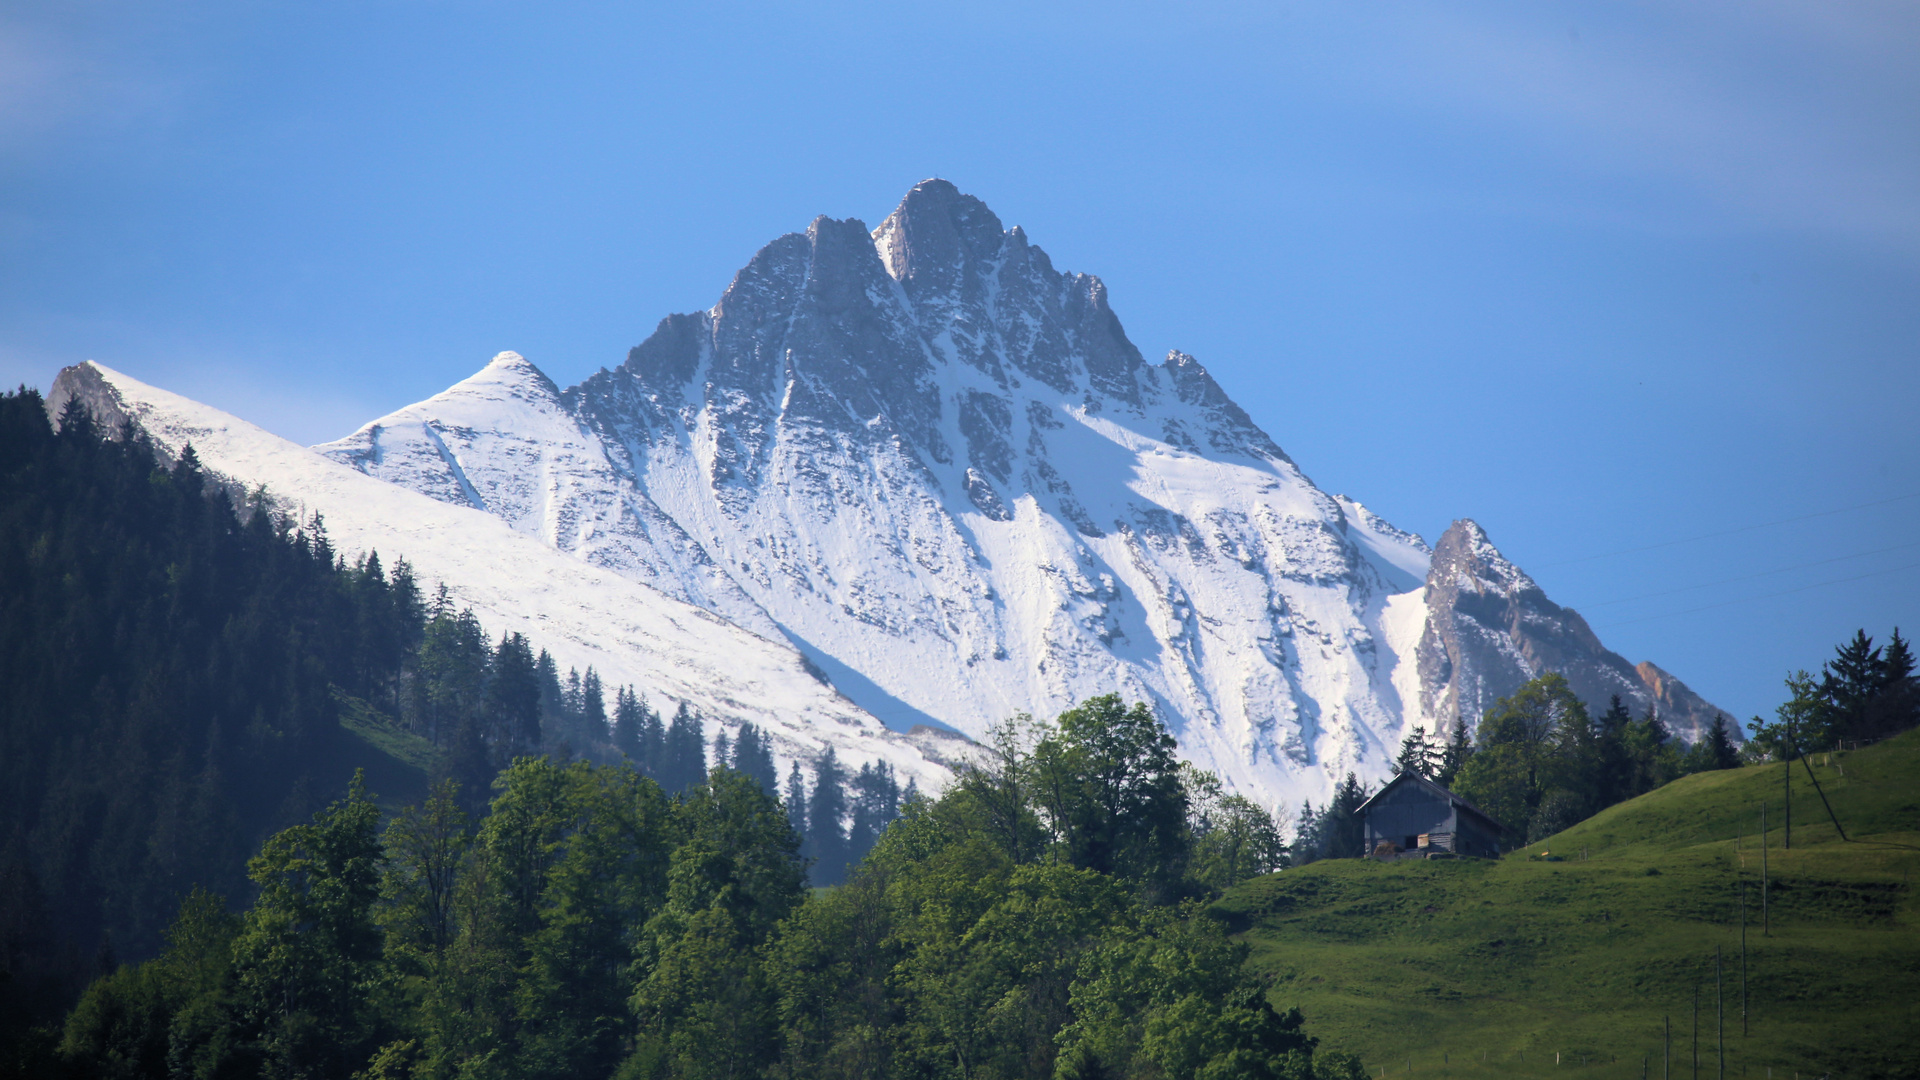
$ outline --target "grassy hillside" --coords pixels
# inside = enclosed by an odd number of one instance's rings
[[[1920,910],[1911,883],[1920,873],[1920,730],[1860,751],[1815,758],[1815,772],[1851,842],[1842,843],[1803,768],[1794,765],[1792,851],[1781,850],[1782,766],[1775,765],[1696,775],[1612,808],[1550,840],[1496,861],[1327,861],[1246,883],[1218,902],[1254,949],[1254,963],[1275,976],[1274,1001],[1299,1005],[1328,1046],[1360,1054],[1376,1076],[1420,1075],[1640,1077],[1662,1077],[1662,1024],[1672,1018],[1672,1076],[1692,1079],[1693,994],[1699,989],[1700,1077],[1717,1077],[1714,952],[1721,949],[1726,1076],[1920,1077]],[[1759,804],[1768,802],[1769,935],[1762,932]],[[1741,1014],[1741,885],[1746,886],[1748,1015],[1744,1035]]]

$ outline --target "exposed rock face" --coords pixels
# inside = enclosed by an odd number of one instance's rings
[[[1445,725],[1464,715],[1470,725],[1488,709],[1532,678],[1549,671],[1563,675],[1576,695],[1597,711],[1616,695],[1641,715],[1654,706],[1672,731],[1691,741],[1710,724],[1716,710],[1650,662],[1636,667],[1604,646],[1577,612],[1552,603],[1533,580],[1499,553],[1477,522],[1455,521],[1435,547],[1425,593],[1429,617],[1417,651],[1424,713]]]
[[[482,508],[545,542],[798,647],[849,696],[895,727],[933,719],[972,734],[1018,710],[1047,716],[1088,695],[1113,691],[1155,702],[1181,739],[1183,752],[1242,790],[1273,800],[1322,799],[1339,772],[1383,775],[1405,727],[1477,708],[1521,672],[1567,662],[1578,690],[1645,694],[1631,668],[1600,646],[1578,616],[1555,607],[1480,538],[1435,552],[1352,501],[1323,494],[1190,355],[1149,364],[1126,336],[1098,278],[1055,270],[1047,255],[977,200],[936,179],[917,186],[878,228],[824,218],[761,249],[709,311],[670,316],[618,366],[561,391],[518,355],[504,353],[472,380],[315,449],[358,470],[451,503]],[[1445,616],[1428,627],[1426,595],[1442,596]]]
[[[1678,679],[1651,662],[1644,661],[1636,666],[1636,671],[1646,688],[1657,713],[1672,732],[1689,742],[1695,742],[1709,732],[1716,717],[1724,715],[1723,711],[1703,699]],[[1727,715],[1728,732],[1737,741],[1744,741],[1743,732],[1736,718]]]

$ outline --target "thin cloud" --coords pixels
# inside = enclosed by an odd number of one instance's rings
[[[1684,186],[1738,222],[1838,235],[1920,255],[1920,146],[1910,122],[1920,80],[1909,72],[1911,56],[1920,55],[1920,20],[1902,11],[1851,8],[1825,19],[1785,8],[1687,7],[1582,27],[1576,13],[1496,15],[1483,8],[1397,8],[1402,16],[1387,27],[1394,36],[1357,83],[1399,105],[1517,132],[1530,146],[1583,170]]]

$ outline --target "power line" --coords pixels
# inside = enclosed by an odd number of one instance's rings
[[[1850,577],[1817,583],[1772,593],[1746,597],[1679,611],[1633,619],[1598,626],[1592,629],[1608,629],[1643,622],[1706,611],[1749,601],[1766,599],[1793,594],[1817,588],[1856,581],[1920,567],[1920,561],[1901,566],[1874,571]]]
[[[1920,546],[1920,541],[1906,543],[1854,554],[1792,565],[1759,573],[1672,589],[1590,604],[1573,604],[1563,605],[1582,612],[1596,608],[1669,595],[1772,576],[1790,571],[1855,559],[1868,556]]]
[[[1873,507],[1920,497],[1920,491],[1904,495],[1820,512],[1648,545],[1537,565],[1536,570],[1581,563],[1626,554],[1641,552],[1726,536]]]

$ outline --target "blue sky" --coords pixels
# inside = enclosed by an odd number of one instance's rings
[[[1473,517],[1560,602],[1575,606],[1630,660],[1652,659],[1741,717],[1772,710],[1787,670],[1818,665],[1853,628],[1920,630],[1920,71],[1920,7],[1902,3],[1345,4],[595,5],[428,2],[73,4],[18,0],[0,9],[0,380],[45,387],[60,366],[91,358],[313,443],[445,387],[511,347],[566,384],[621,358],[665,313],[706,308],[757,247],[822,213],[877,222],[916,180],[944,175],[1026,230],[1063,267],[1102,275],[1130,334],[1148,355],[1194,352],[1317,481],[1434,540],[1454,517]]]

